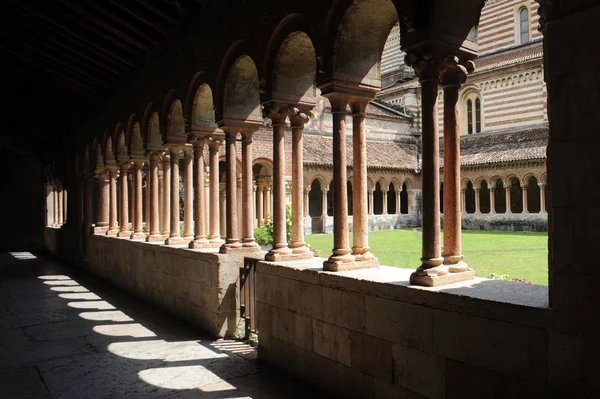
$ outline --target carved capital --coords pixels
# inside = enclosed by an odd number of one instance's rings
[[[464,63],[466,65],[461,65],[457,56],[448,56],[443,59],[440,68],[440,81],[442,86],[448,87],[453,86],[458,87],[466,82],[468,73],[475,70],[473,61],[469,60]]]
[[[313,117],[312,108],[306,108],[292,107],[289,112],[289,117],[292,127],[302,127]]]
[[[290,108],[286,105],[279,103],[275,101],[272,101],[265,104],[264,105],[262,110],[263,118],[271,120],[273,125],[278,125],[284,124],[286,119],[290,114]]]

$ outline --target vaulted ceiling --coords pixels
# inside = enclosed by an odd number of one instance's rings
[[[78,124],[86,114],[105,94],[118,88],[124,78],[140,67],[151,52],[158,45],[180,24],[182,1],[166,0],[29,0],[4,0],[1,7],[2,21],[0,27],[0,53],[4,99],[0,123],[3,135],[33,135],[43,146],[46,138]]]

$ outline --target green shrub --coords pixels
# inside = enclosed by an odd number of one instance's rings
[[[273,243],[273,216],[269,214],[262,227],[256,228],[254,232],[255,241],[260,245],[269,245]],[[292,238],[292,214],[291,205],[287,203],[286,208],[286,224],[287,242],[290,243]]]

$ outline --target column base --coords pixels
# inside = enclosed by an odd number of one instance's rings
[[[171,246],[171,245],[175,246],[176,245],[187,245],[189,244],[191,240],[185,239],[183,237],[179,236],[175,237],[170,237],[166,240],[165,241],[165,245]]]
[[[117,237],[122,238],[130,238],[132,234],[131,231],[122,230],[118,232]]]
[[[193,241],[194,239],[194,235],[192,234],[185,235],[185,233],[182,237],[183,239],[188,241],[189,242]]]
[[[192,249],[218,248],[222,246],[223,245],[223,241],[219,239],[218,241],[210,241],[206,239],[197,239],[199,240],[194,240],[189,243],[189,248]]]
[[[146,233],[142,232],[135,232],[131,234],[130,239],[135,240],[144,240],[148,236]]]
[[[106,236],[115,237],[117,236],[119,231],[118,230],[114,230],[113,228],[113,230],[109,229],[108,231],[107,229]]]
[[[164,236],[160,234],[149,234],[146,238],[146,242],[157,242],[164,241]]]
[[[323,269],[327,271],[334,271],[353,270],[358,269],[363,267],[358,264],[355,257],[349,253],[341,255],[336,255],[334,252],[327,260],[323,262]]]
[[[475,276],[475,270],[469,269],[466,271],[454,273],[449,273],[441,275],[437,275],[433,274],[429,275],[425,274],[425,275],[420,274],[418,270],[412,273],[410,277],[410,285],[416,285],[430,287],[439,286],[458,282],[473,279]]]
[[[260,247],[256,246],[257,247],[245,247],[241,246],[241,243],[237,243],[237,245],[233,244],[223,244],[220,248],[219,252],[223,254],[248,255],[260,255],[261,252]]]
[[[444,260],[443,264],[447,266],[450,273],[459,273],[464,272],[469,270],[468,266],[463,260],[463,255],[444,255]]]
[[[297,260],[310,259],[314,257],[313,253],[310,249],[305,246],[293,248],[284,248],[288,250],[272,250],[268,252],[265,256],[265,260],[268,261],[278,262],[281,261],[292,261]]]
[[[108,231],[108,227],[93,227],[91,231],[93,235],[106,235],[107,231]]]

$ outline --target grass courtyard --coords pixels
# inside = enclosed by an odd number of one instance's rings
[[[530,280],[535,284],[542,285],[548,285],[548,238],[546,233],[500,232],[463,231],[462,242],[463,254],[468,265],[476,270],[477,276],[488,277],[492,272]],[[404,268],[414,269],[420,265],[421,247],[421,233],[413,230],[393,230],[369,233],[369,244],[373,253],[378,257],[380,264]],[[306,240],[313,248],[317,248],[321,252],[320,256],[328,257],[333,245],[333,234],[307,236]]]

